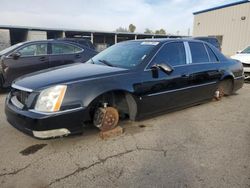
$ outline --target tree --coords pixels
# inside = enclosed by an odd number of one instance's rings
[[[116,32],[128,32],[128,29],[126,28],[120,27],[116,29]]]
[[[136,28],[136,26],[132,24],[130,24],[129,27],[129,32],[133,32],[131,33],[135,32]]]
[[[159,29],[161,30],[157,30],[156,29],[155,34],[159,34],[166,35],[166,31],[163,29]]]
[[[148,28],[146,28],[144,32],[146,34],[153,34],[153,31]]]

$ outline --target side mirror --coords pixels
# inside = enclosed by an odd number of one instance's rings
[[[172,73],[174,69],[168,65],[166,64],[156,64],[152,66],[151,69],[153,71],[155,71],[159,69],[163,71],[164,73],[168,74],[168,75]]]
[[[238,51],[235,53],[239,54],[243,51]]]
[[[21,56],[21,53],[17,52],[13,52],[15,53],[11,54],[11,57],[16,60],[17,59]]]
[[[166,64],[160,64],[158,65],[161,70],[167,74],[171,74],[173,72],[173,68]]]

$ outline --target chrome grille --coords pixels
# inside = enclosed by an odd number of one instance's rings
[[[15,90],[13,91],[12,92],[12,96],[15,96],[20,103],[24,105],[25,105],[28,98],[30,94],[29,92],[19,90]]]

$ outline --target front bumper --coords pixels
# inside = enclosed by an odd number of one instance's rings
[[[83,124],[88,118],[88,112],[86,108],[80,108],[59,113],[51,114],[43,114],[32,111],[22,110],[13,105],[7,97],[5,105],[5,113],[8,121],[12,126],[25,133],[34,137],[42,139],[61,136],[65,136],[70,134],[74,134],[81,133],[83,128]]]

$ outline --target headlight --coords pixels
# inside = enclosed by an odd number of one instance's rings
[[[38,98],[36,103],[35,108],[36,111],[45,112],[55,112],[59,111],[66,92],[67,86],[63,85],[59,85],[43,90],[40,94]]]

